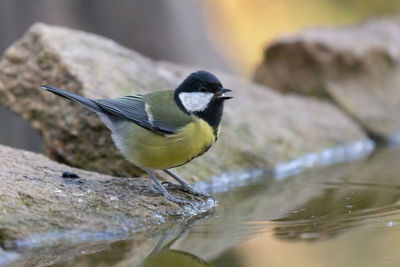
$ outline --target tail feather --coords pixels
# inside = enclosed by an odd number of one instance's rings
[[[79,103],[95,112],[102,112],[99,106],[93,101],[84,97],[80,96],[52,86],[41,85],[41,87],[55,94],[63,97],[73,101]]]

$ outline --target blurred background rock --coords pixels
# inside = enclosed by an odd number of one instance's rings
[[[211,69],[220,69],[236,73],[243,76],[251,76],[255,66],[261,59],[264,46],[279,35],[297,31],[305,27],[317,25],[333,25],[353,23],[371,16],[394,15],[400,12],[400,0],[392,0],[254,0],[250,1],[240,0],[202,0],[179,0],[163,1],[151,0],[141,1],[118,0],[114,1],[98,0],[40,0],[34,1],[12,0],[0,0],[0,55],[14,41],[21,37],[30,25],[38,21],[84,30],[108,37],[153,59],[164,60]],[[0,143],[12,146],[42,152],[40,137],[27,123],[0,106]]]

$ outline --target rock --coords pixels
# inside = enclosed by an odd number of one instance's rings
[[[109,132],[97,116],[76,104],[51,94],[39,88],[40,84],[53,85],[90,98],[106,98],[174,88],[191,72],[198,70],[198,68],[180,66],[170,63],[152,61],[105,38],[83,32],[42,24],[34,24],[24,36],[6,51],[0,64],[0,103],[29,120],[42,136],[46,152],[53,159],[77,167],[120,176],[140,175],[142,171],[122,158],[113,146]],[[215,72],[226,87],[234,89],[235,98],[226,103],[221,135],[216,145],[205,155],[178,169],[180,174],[191,181],[210,179],[210,176],[240,169],[259,168],[272,168],[281,162],[289,161],[307,153],[320,151],[325,148],[340,146],[367,139],[363,131],[332,104],[316,99],[308,99],[296,96],[283,96],[267,88],[221,73]]]
[[[400,17],[391,19],[373,19],[357,25],[342,27],[321,27],[307,30],[300,33],[278,39],[266,48],[263,61],[256,71],[254,80],[282,92],[294,92],[305,95],[311,95],[329,99],[336,104],[345,112],[350,115],[368,131],[370,135],[379,139],[389,139],[393,136],[400,133],[400,31]]]
[[[160,196],[138,193],[144,188],[153,184],[149,179],[137,178],[116,178],[69,167],[55,162],[42,155],[3,146],[0,146],[0,241],[1,247],[15,247],[22,246],[28,242],[38,242],[42,239],[47,241],[66,237],[79,239],[84,234],[94,236],[98,235],[111,236],[116,235],[123,230],[127,233],[137,233],[150,232],[162,229],[172,222],[176,224],[176,220],[170,218],[179,216],[182,223],[187,220],[205,213],[212,209],[213,204],[177,191],[172,194],[195,203],[193,208],[179,206]],[[79,174],[80,178],[61,178],[62,173],[67,170]]]

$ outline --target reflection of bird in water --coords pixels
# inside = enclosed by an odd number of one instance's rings
[[[184,230],[175,238],[166,244],[167,245],[162,246],[168,234],[163,234],[158,243],[152,252],[139,266],[142,267],[197,267],[214,266],[209,263],[195,255],[184,251],[179,250],[175,250],[170,248],[186,231]]]
[[[164,248],[157,253],[153,255],[151,255],[139,266],[144,267],[183,267],[212,266],[211,264],[207,262],[193,254],[178,250],[173,250],[168,248],[164,249]]]

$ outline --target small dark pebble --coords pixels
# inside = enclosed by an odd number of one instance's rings
[[[79,178],[81,177],[76,174],[71,172],[66,171],[62,173],[62,178],[70,178],[74,179]]]

